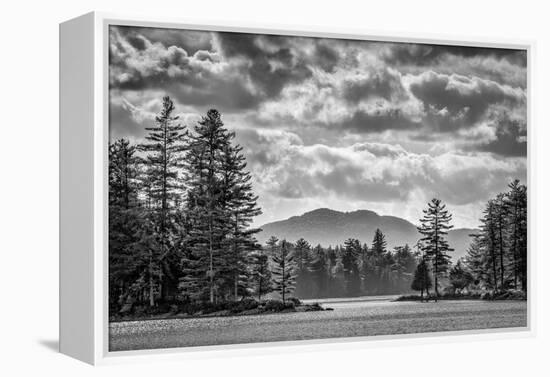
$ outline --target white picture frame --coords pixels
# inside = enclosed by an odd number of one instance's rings
[[[376,347],[388,344],[412,344],[535,336],[535,271],[533,267],[536,256],[530,241],[528,248],[528,324],[526,328],[514,329],[478,330],[428,334],[396,335],[266,343],[115,352],[108,352],[108,278],[107,238],[108,104],[108,25],[123,25],[217,31],[242,32],[379,41],[406,42],[525,49],[528,57],[527,103],[528,121],[527,185],[529,192],[528,215],[529,219],[528,238],[533,241],[535,210],[533,205],[534,189],[532,184],[534,136],[536,132],[532,124],[532,58],[535,46],[533,41],[491,40],[484,38],[466,38],[431,35],[369,32],[342,28],[331,30],[302,26],[242,24],[223,22],[207,22],[199,24],[183,20],[151,18],[92,12],[60,24],[60,352],[91,364],[104,364],[133,361],[243,355],[334,349],[345,349],[349,347]]]

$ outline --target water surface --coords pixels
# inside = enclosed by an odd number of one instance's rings
[[[318,300],[323,306],[333,308],[333,311],[308,312],[242,316],[153,320],[110,323],[109,336],[110,351],[180,347],[298,340],[361,336],[368,336],[482,329],[527,327],[527,303],[523,301],[498,301],[494,302],[478,300],[445,301],[425,303],[413,302],[392,302],[389,297],[380,298]]]

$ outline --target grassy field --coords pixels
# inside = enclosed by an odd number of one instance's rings
[[[228,344],[314,339],[341,337],[386,335],[481,329],[523,327],[527,326],[527,303],[523,301],[441,301],[437,303],[399,302],[392,302],[387,299],[381,300],[349,300],[335,299],[322,302],[324,306],[334,308],[330,311],[208,318],[192,318],[110,323],[109,342],[110,351],[115,351]]]

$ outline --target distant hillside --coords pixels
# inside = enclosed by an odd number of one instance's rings
[[[285,220],[269,223],[262,226],[263,231],[258,234],[257,238],[263,245],[272,234],[280,239],[284,238],[290,241],[295,241],[302,237],[313,245],[321,244],[326,247],[330,245],[334,246],[342,243],[349,238],[356,238],[370,245],[376,228],[380,228],[386,236],[389,248],[406,244],[413,246],[420,237],[415,225],[404,219],[392,216],[380,216],[375,212],[367,210],[359,210],[351,212],[341,212],[325,208],[321,208],[304,214],[300,216],[294,216]],[[455,250],[452,254],[453,260],[465,255],[472,238],[468,236],[476,231],[475,229],[452,229],[448,236],[449,243]]]

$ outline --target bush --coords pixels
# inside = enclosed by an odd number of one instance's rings
[[[265,303],[264,307],[264,311],[279,312],[283,311],[284,310],[294,310],[296,306],[294,302],[295,301],[288,301],[284,303],[282,301],[276,300],[269,300]]]
[[[325,309],[318,303],[314,303],[312,304],[302,305],[296,308],[297,311],[305,312],[314,311],[324,311]]]
[[[421,298],[420,295],[402,295],[404,296],[399,296],[399,297],[394,300],[396,301],[420,301]],[[424,300],[425,299],[428,297],[424,296]]]
[[[292,297],[288,299],[287,302],[291,302],[295,305],[293,306],[298,306],[302,305],[301,301],[298,298]]]
[[[264,310],[267,311],[271,311],[275,312],[282,311],[285,307],[285,306],[282,301],[274,300],[267,300],[264,306]]]
[[[258,308],[259,304],[257,301],[252,298],[245,298],[241,300],[241,301],[233,303],[235,305],[231,305],[230,309],[231,313],[238,313]]]
[[[441,294],[440,299],[479,299],[481,294],[477,293],[457,293],[453,291],[454,292],[445,292],[442,296]]]
[[[507,290],[503,291],[491,292],[487,292],[482,295],[482,299],[487,300],[526,300],[527,298],[526,293],[522,291],[518,290]]]
[[[293,301],[289,301],[284,304],[284,308],[285,310],[288,309],[295,309],[296,306],[294,302]]]

